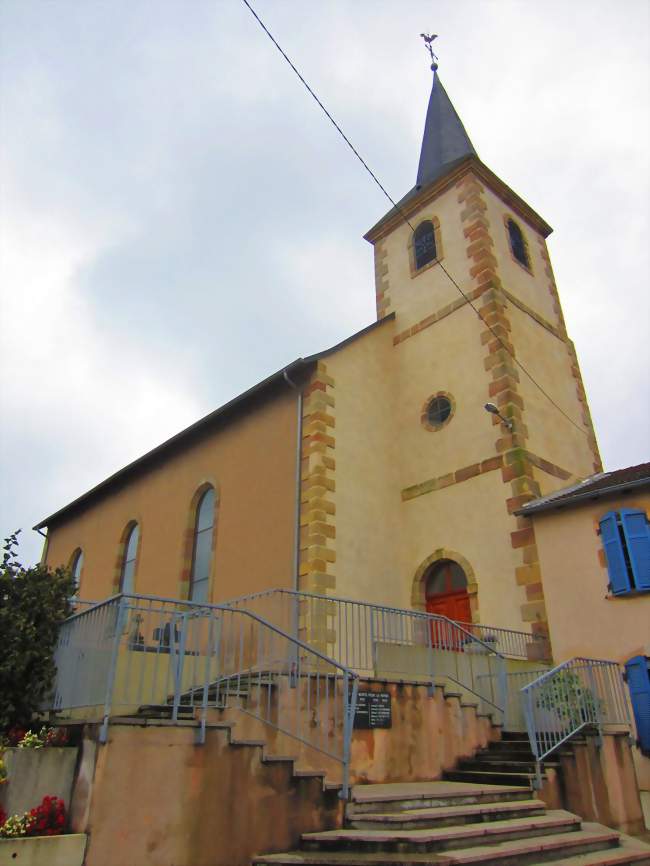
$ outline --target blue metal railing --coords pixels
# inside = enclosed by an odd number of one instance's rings
[[[57,675],[53,698],[47,708],[60,712],[95,706],[102,718],[101,740],[105,741],[111,715],[136,713],[142,706],[166,707],[175,722],[181,713],[194,714],[199,722],[199,742],[203,742],[209,712],[229,710],[246,715],[337,761],[342,767],[342,795],[348,797],[350,748],[358,685],[357,673],[251,611],[144,595],[119,595],[73,615],[62,625],[55,653]]]
[[[612,661],[584,658],[574,658],[559,665],[530,682],[521,689],[521,698],[526,727],[537,766],[537,782],[541,785],[541,763],[560,746],[584,728],[595,728],[600,738],[607,727],[630,727],[629,707],[622,672],[618,664]]]

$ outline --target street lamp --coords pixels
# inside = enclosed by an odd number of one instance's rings
[[[511,433],[513,429],[513,424],[512,420],[505,417],[501,414],[497,406],[493,403],[486,403],[484,406],[485,410],[491,414],[496,415],[502,422]]]

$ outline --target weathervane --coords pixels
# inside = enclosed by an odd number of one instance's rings
[[[432,71],[436,71],[438,67],[437,61],[438,59],[433,50],[432,45],[433,41],[437,38],[437,34],[431,34],[421,33],[420,36],[424,39],[425,47],[429,52],[431,59],[431,67]]]

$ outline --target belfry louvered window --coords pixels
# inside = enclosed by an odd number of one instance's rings
[[[413,238],[416,271],[420,269],[430,262],[435,261],[437,255],[434,224],[429,220],[425,220],[416,228]]]
[[[515,259],[526,268],[530,270],[530,260],[526,242],[523,233],[521,229],[513,219],[507,219],[507,228],[511,250]]]
[[[636,591],[650,590],[650,528],[645,512],[639,509],[622,509],[607,513],[599,522],[601,536],[606,558],[610,582],[609,587],[614,595],[621,595]]]

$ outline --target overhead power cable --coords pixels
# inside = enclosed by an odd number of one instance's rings
[[[242,1],[308,92],[380,190],[401,216],[410,229],[415,231],[406,214],[390,195],[377,176],[366,162],[312,88],[266,26],[248,0]],[[591,435],[589,431],[572,419],[533,376],[515,355],[508,345],[504,342],[494,328],[484,320],[478,309],[439,259],[436,263],[463,298],[519,368],[557,410],[578,430],[587,437]]]

